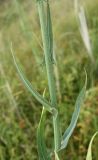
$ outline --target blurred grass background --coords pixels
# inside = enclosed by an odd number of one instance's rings
[[[36,2],[31,0],[28,1],[24,0],[19,0],[19,7],[15,0],[4,1],[0,0],[0,160],[37,160],[38,158],[36,137],[36,133],[38,124],[40,118],[41,110],[40,104],[36,101],[26,89],[22,83],[19,78],[13,62],[12,56],[10,50],[10,45],[12,41],[14,48],[16,56],[21,64],[28,78],[41,94],[42,94],[45,87],[47,87],[47,79],[46,75],[45,66],[43,62],[44,57],[42,47],[40,28]],[[81,2],[85,7],[89,31],[93,48],[93,53],[96,60],[96,68],[93,74],[93,86],[91,86],[90,81],[91,62],[90,61],[86,50],[81,38],[77,21],[75,16],[74,3],[72,0],[66,0],[58,1],[51,2],[52,19],[54,36],[54,49],[56,54],[57,64],[59,75],[61,98],[58,95],[58,100],[60,112],[62,133],[68,125],[73,111],[76,98],[79,92],[83,85],[85,79],[84,68],[86,68],[88,75],[88,83],[87,94],[86,98],[85,103],[82,108],[78,123],[68,146],[66,150],[62,152],[62,160],[85,160],[88,145],[91,137],[96,130],[98,130],[98,0],[91,1],[87,0]],[[52,144],[53,135],[52,131],[51,118],[47,113],[47,118],[45,132],[46,140],[48,148],[51,148]],[[98,160],[98,141],[97,138],[93,146],[94,159]]]

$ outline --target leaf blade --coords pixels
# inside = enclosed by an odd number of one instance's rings
[[[38,150],[39,155],[40,159],[41,160],[51,160],[51,159],[46,149],[46,147],[44,139],[44,133],[43,135],[44,131],[45,115],[45,112],[46,114],[44,107],[43,108],[40,120],[37,132],[37,136]]]
[[[17,65],[16,59],[13,52],[12,48],[11,47],[11,52],[13,57],[14,63],[18,73],[22,81],[25,85],[26,87],[37,100],[43,105],[44,105],[47,110],[52,113],[53,109],[50,103],[44,98],[36,91],[28,80],[23,73],[21,69],[18,64]]]
[[[51,60],[53,61],[53,37],[52,24],[51,17],[50,8],[48,0],[47,1],[47,34],[49,46],[49,51]]]
[[[83,104],[85,97],[87,82],[87,74],[86,77],[85,83],[82,89],[77,98],[75,106],[75,109],[73,113],[71,121],[69,126],[65,132],[63,136],[63,138],[61,142],[61,146],[60,150],[64,149],[64,147],[65,149],[68,143],[69,139],[71,136],[76,125],[79,115],[81,107],[82,103]]]
[[[79,28],[82,39],[88,54],[90,58],[92,63],[96,62],[95,61],[93,53],[93,49],[91,43],[90,36],[89,35],[89,31],[87,23],[87,19],[85,13],[84,7],[83,6],[79,4],[78,0],[75,0],[75,6],[76,16],[79,23]]]
[[[96,132],[91,139],[91,141],[90,141],[87,153],[86,160],[92,160],[92,149],[91,149],[93,141],[95,137],[98,133],[98,132]]]

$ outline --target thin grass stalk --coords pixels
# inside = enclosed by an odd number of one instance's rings
[[[52,106],[56,108],[57,110],[57,104],[56,89],[55,82],[54,71],[53,62],[51,58],[51,53],[50,55],[48,40],[47,33],[46,20],[44,8],[43,0],[41,0],[37,2],[38,4],[38,9],[40,21],[41,29],[42,36],[43,46],[45,57],[46,68],[47,72],[48,82],[49,88],[50,98]],[[60,132],[59,119],[58,113],[57,113],[53,115],[53,120],[54,134],[54,138],[55,152],[59,149],[61,140],[60,136]]]

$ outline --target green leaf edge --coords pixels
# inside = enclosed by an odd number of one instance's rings
[[[45,119],[46,115],[45,117],[46,110],[45,112],[44,106],[43,108],[40,120],[39,125],[37,131],[37,137],[38,151],[40,160],[51,160],[50,156],[47,151],[44,139],[44,127]]]
[[[75,105],[75,109],[73,113],[71,121],[69,126],[65,132],[62,139],[61,143],[61,147],[60,147],[59,151],[65,148],[66,148],[66,147],[68,143],[69,139],[71,136],[73,132],[77,122],[79,116],[80,110],[85,98],[86,89],[87,83],[87,75],[86,73],[86,77],[84,86],[80,92],[77,98]]]
[[[92,150],[91,147],[92,149],[92,144],[94,139],[98,133],[98,130],[92,137],[90,142],[89,145],[87,153],[86,160],[92,160]]]
[[[13,58],[15,66],[20,77],[22,81],[25,85],[26,87],[37,100],[43,105],[46,109],[47,110],[51,113],[53,113],[54,110],[51,104],[44,98],[34,89],[32,85],[25,76],[22,71],[18,64],[17,65],[16,59],[14,55],[12,47],[11,46],[11,51]]]
[[[52,25],[51,16],[50,9],[49,0],[47,0],[47,36],[49,44],[50,57],[52,61],[54,61],[53,58],[53,36]]]

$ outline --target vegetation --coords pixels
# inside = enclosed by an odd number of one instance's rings
[[[38,125],[40,118],[41,110],[41,106],[23,86],[21,82],[18,77],[16,77],[17,74],[10,51],[10,43],[8,42],[13,42],[13,47],[17,56],[20,61],[21,66],[22,70],[26,69],[25,73],[26,73],[29,80],[32,84],[32,86],[35,86],[40,94],[42,94],[44,89],[47,88],[47,80],[44,62],[44,55],[43,53],[38,15],[35,0],[34,2],[30,1],[28,3],[19,1],[20,4],[15,1],[14,2],[9,1],[9,3],[2,4],[4,9],[0,8],[1,12],[1,25],[0,43],[1,47],[0,62],[0,75],[1,73],[0,88],[1,92],[0,93],[1,98],[0,101],[0,123],[1,121],[0,130],[0,159],[13,159],[17,160],[21,159],[38,159],[36,138],[36,133]],[[92,135],[98,129],[97,124],[97,55],[97,29],[98,25],[97,18],[97,1],[95,6],[89,3],[85,4],[85,8],[87,12],[87,19],[90,38],[91,38],[93,47],[93,55],[96,61],[96,65],[93,71],[93,84],[91,85],[90,73],[91,69],[91,62],[89,58],[86,50],[82,41],[81,36],[78,29],[80,27],[77,23],[73,8],[74,8],[74,4],[70,2],[66,2],[62,0],[62,2],[51,2],[52,22],[53,26],[54,40],[54,48],[56,55],[60,85],[57,103],[59,107],[60,126],[63,134],[65,130],[65,127],[69,126],[70,121],[74,108],[75,101],[77,96],[83,85],[84,79],[85,79],[84,68],[86,68],[88,76],[88,85],[86,93],[86,100],[84,105],[83,105],[77,126],[70,141],[68,147],[67,145],[66,151],[62,151],[61,155],[61,159],[77,159],[81,160],[86,159],[86,154],[88,145]],[[45,135],[47,147],[49,152],[53,146],[53,135],[52,120],[51,113],[47,112],[45,120]],[[94,146],[94,158],[97,159],[97,140]],[[48,89],[46,89],[45,98],[49,99]],[[65,7],[67,12],[64,15]],[[67,9],[69,7],[69,12]],[[55,150],[57,151],[57,147]]]

